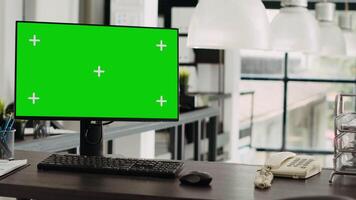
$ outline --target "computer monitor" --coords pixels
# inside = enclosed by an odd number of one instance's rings
[[[76,24],[29,22],[17,22],[16,27],[15,111],[15,117],[19,119],[60,120],[81,120],[81,154],[98,154],[100,146],[94,147],[97,140],[102,140],[102,128],[101,123],[93,123],[93,121],[115,121],[119,120],[130,121],[175,121],[179,119],[178,72],[178,30],[158,28],[111,26]],[[82,137],[92,136],[92,141],[84,141]]]

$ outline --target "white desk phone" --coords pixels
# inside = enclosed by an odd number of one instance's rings
[[[274,176],[279,177],[286,177],[298,179],[306,179],[310,177],[315,175],[320,172],[322,168],[321,163],[312,156],[302,155],[297,156],[295,153],[287,152],[280,152],[282,153],[277,153],[273,155],[266,161],[265,166],[270,167],[272,172]]]
[[[291,152],[283,152],[279,153],[276,153],[269,157],[266,162],[264,167],[262,169],[258,170],[256,175],[255,182],[256,187],[264,189],[271,187],[271,183],[273,179],[273,176],[278,177],[283,177],[297,179],[306,179],[317,174],[321,172],[322,167],[320,161],[316,160],[314,157],[305,155],[297,155]]]

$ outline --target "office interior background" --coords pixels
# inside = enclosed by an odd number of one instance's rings
[[[347,55],[322,55],[299,52],[290,52],[266,50],[243,50],[192,49],[187,47],[188,28],[197,0],[9,0],[1,0],[0,5],[0,98],[6,106],[14,102],[15,38],[15,24],[16,20],[73,23],[179,28],[179,68],[184,99],[179,123],[137,122],[116,122],[106,127],[105,153],[117,154],[129,157],[171,159],[220,161],[250,164],[263,164],[269,153],[279,151],[291,151],[319,156],[324,162],[325,167],[332,167],[334,104],[336,93],[355,93],[356,57],[356,35],[354,31],[356,24],[356,1],[350,0],[347,7],[344,1],[334,0],[337,10],[332,24],[339,27],[339,16],[344,15],[346,11],[352,16],[352,27],[348,30],[339,28],[344,32],[347,50]],[[41,122],[21,121],[23,125],[22,133],[18,133],[15,148],[21,150],[29,150],[51,152],[69,151],[76,154],[78,141],[72,139],[79,130],[79,121],[55,121],[44,123],[48,130],[47,134],[39,136],[33,133],[33,123]],[[269,23],[278,15],[281,1],[264,0]],[[315,15],[315,1],[308,1],[309,12]],[[299,25],[285,24],[292,27]],[[101,38],[91,38],[96,41]]]

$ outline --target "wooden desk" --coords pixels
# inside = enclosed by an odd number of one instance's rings
[[[141,200],[184,199],[218,199],[223,200],[278,199],[286,197],[294,197],[304,195],[329,195],[333,194],[350,196],[356,198],[356,177],[336,177],[333,185],[329,185],[328,180],[331,170],[325,170],[320,174],[308,180],[275,179],[272,188],[266,191],[255,190],[253,183],[254,177],[257,166],[238,165],[234,164],[196,162],[186,162],[184,171],[195,170],[200,170],[210,172],[214,178],[210,188],[204,188],[181,186],[178,179],[166,179],[120,176],[102,175],[81,173],[49,172],[39,172],[36,168],[36,164],[50,154],[20,151],[16,151],[16,159],[27,158],[32,165],[12,175],[0,180],[0,196],[4,196],[22,198],[32,198],[40,200],[49,199],[73,200],[83,199],[87,200],[122,199],[128,200],[137,199]]]

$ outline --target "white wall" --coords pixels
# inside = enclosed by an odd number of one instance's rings
[[[224,130],[230,133],[230,141],[228,147],[229,153],[229,157],[230,161],[235,162],[239,159],[237,154],[238,148],[239,132],[240,128],[239,123],[239,116],[240,108],[239,110],[240,91],[239,82],[240,84],[241,62],[240,51],[234,51],[228,50],[230,51],[226,51],[225,60],[225,93],[231,93],[232,95],[231,99],[225,100],[224,119],[225,119],[224,124]]]
[[[122,155],[125,157],[137,157],[142,158],[151,159],[155,158],[155,131],[147,131],[149,132],[144,132],[140,134],[135,134],[118,138],[113,141],[113,154]]]
[[[78,23],[79,19],[79,0],[24,0],[25,12],[25,20],[32,21],[58,22]]]
[[[17,20],[22,20],[23,16],[23,4],[22,0],[1,0],[0,3],[0,98],[4,100],[6,104],[11,103],[14,99],[14,80],[15,58],[15,25]]]
[[[116,25],[139,26],[148,26],[153,27],[157,26],[158,22],[158,0],[111,0],[110,9],[111,7],[110,18],[111,24]]]

